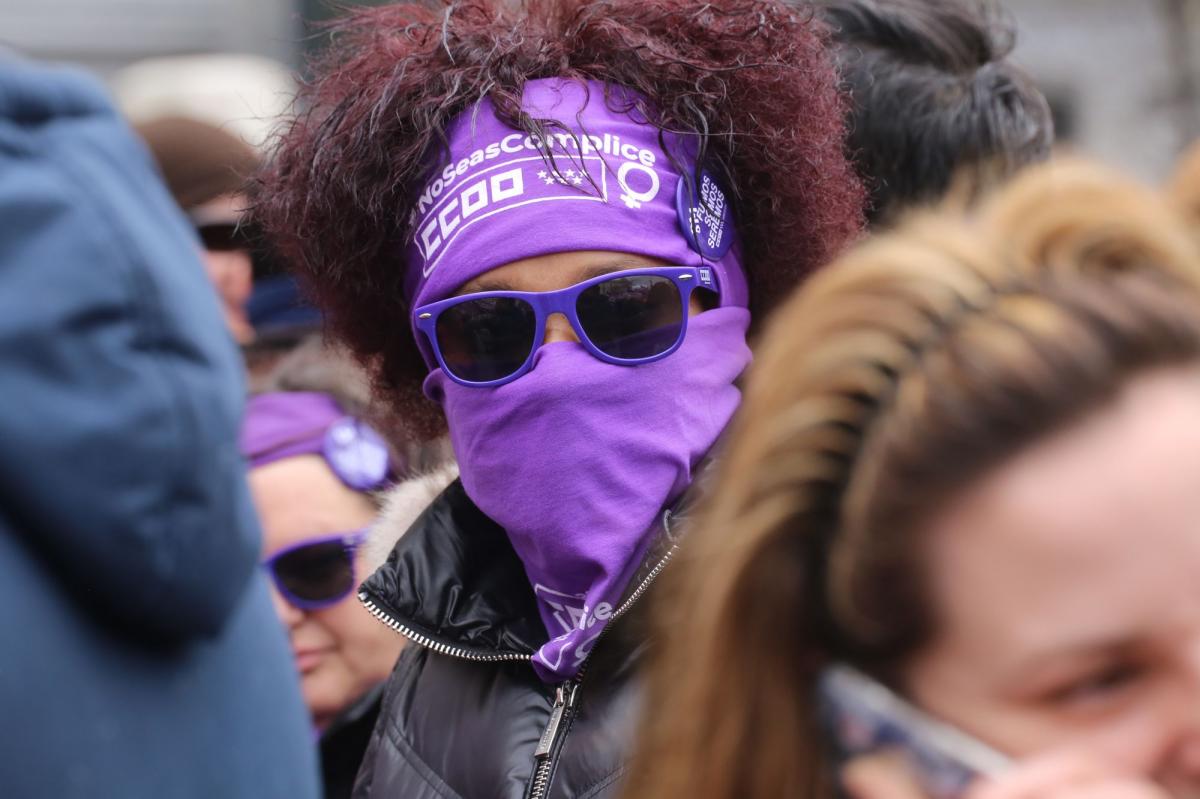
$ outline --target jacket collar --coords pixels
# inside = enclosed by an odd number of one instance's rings
[[[358,597],[384,622],[417,641],[438,650],[482,660],[528,659],[548,639],[523,565],[502,528],[479,510],[467,495],[460,480],[454,480],[398,539],[385,563],[362,584]],[[654,542],[621,599],[622,604],[643,584],[654,577],[668,553],[677,545],[683,524],[712,469],[705,462],[696,470],[696,480],[671,509],[665,510],[650,532]]]

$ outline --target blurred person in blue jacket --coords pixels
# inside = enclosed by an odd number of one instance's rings
[[[150,159],[93,81],[75,72],[37,67],[0,56],[0,362],[4,363],[0,411],[0,622],[6,644],[0,648],[0,790],[6,797],[317,797],[313,742],[285,641],[257,564],[261,542],[235,438],[243,401],[241,366],[198,258],[196,239],[154,174]]]

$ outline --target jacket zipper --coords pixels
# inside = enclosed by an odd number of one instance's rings
[[[553,771],[553,766],[572,717],[578,695],[590,661],[590,655],[582,664],[576,677],[557,686],[555,700],[549,720],[535,752],[535,768],[528,799],[544,799],[548,793]],[[592,650],[593,654],[602,638],[615,621],[625,614],[644,593],[666,566],[677,550],[679,544],[673,544],[638,586],[614,612],[593,643]],[[663,518],[664,529],[669,532],[670,512],[666,511]]]
[[[458,647],[439,642],[414,630],[397,620],[377,604],[366,591],[360,591],[357,596],[365,608],[378,620],[402,636],[421,646],[444,655],[477,662],[495,662],[528,661],[532,660],[532,654],[504,653],[482,654]]]
[[[549,789],[555,760],[573,713],[590,657],[582,665],[576,677],[557,686],[549,720],[535,751],[535,768],[528,795],[529,799],[544,799]],[[358,599],[375,618],[414,643],[444,655],[477,662],[532,661],[532,654],[508,653],[482,654],[436,641],[397,620],[375,602],[367,591],[358,591]],[[663,570],[678,549],[677,542],[669,548],[638,586],[614,612],[593,643],[593,653],[608,629],[636,603]],[[671,514],[669,510],[663,514],[663,530],[670,532]]]
[[[535,751],[535,768],[531,782],[529,795],[530,799],[544,799],[548,791],[554,763],[557,753],[556,745],[560,743],[560,730],[564,730],[564,722],[570,720],[568,714],[573,711],[582,679],[582,669],[580,674],[573,680],[560,684],[556,689],[556,696],[547,725]]]

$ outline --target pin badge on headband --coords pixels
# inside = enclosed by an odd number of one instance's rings
[[[385,442],[372,428],[357,419],[348,416],[340,419],[331,426],[326,433],[323,448],[324,457],[338,477],[350,488],[360,491],[367,491],[380,487],[387,481],[389,473],[389,455]]]
[[[727,194],[707,169],[702,167],[698,170],[697,185],[687,175],[678,182],[676,193],[676,205],[679,222],[689,246],[707,260],[719,260],[727,253],[733,243],[733,222]]]

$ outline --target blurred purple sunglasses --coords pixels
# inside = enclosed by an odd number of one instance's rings
[[[696,288],[718,291],[715,275],[709,267],[668,266],[621,271],[597,277],[557,291],[541,292],[494,291],[468,294],[421,306],[414,310],[415,325],[431,344],[434,358],[447,375],[457,383],[472,387],[494,387],[513,381],[531,370],[537,350],[543,340],[547,317],[557,312],[566,316],[584,348],[600,361],[630,366],[648,363],[667,357],[679,347],[686,335],[690,297]]]
[[[280,550],[262,563],[280,593],[288,603],[301,610],[318,610],[334,605],[346,597],[355,587],[354,557],[357,550],[365,540],[368,530],[364,529],[310,539]]]

